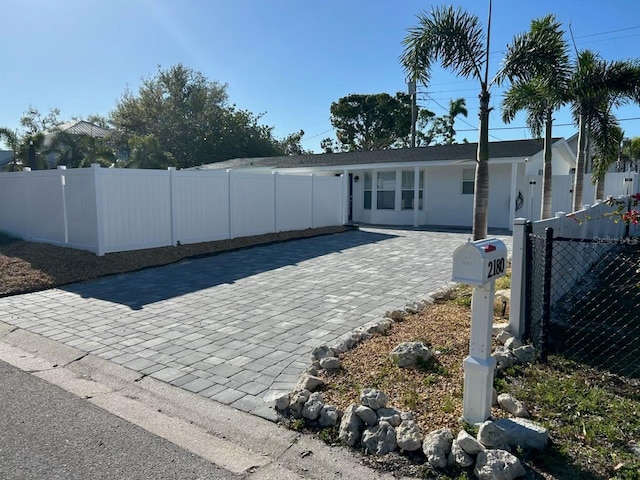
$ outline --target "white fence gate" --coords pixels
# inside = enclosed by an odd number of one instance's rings
[[[90,169],[65,169],[0,173],[0,229],[28,240],[63,245],[91,251],[97,254],[217,240],[275,232],[339,225],[343,223],[344,195],[343,178],[332,177],[250,173],[235,171],[200,171],[104,169],[94,164]]]

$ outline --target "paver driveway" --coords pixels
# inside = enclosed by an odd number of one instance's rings
[[[0,299],[0,320],[90,353],[163,381],[246,411],[258,414],[265,409],[264,399],[281,390],[290,390],[308,364],[309,353],[314,346],[327,343],[369,321],[381,317],[386,311],[426,297],[428,293],[449,282],[453,249],[467,240],[468,234],[368,228],[361,230],[246,249],[50,290]],[[501,237],[509,244],[512,239]]]

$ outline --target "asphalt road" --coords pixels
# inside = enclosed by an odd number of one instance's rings
[[[241,478],[95,406],[36,377],[0,361],[0,478],[5,480],[30,479],[54,480],[97,479],[143,479],[147,480],[178,479],[237,480]]]

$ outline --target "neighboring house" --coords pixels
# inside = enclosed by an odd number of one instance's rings
[[[267,173],[333,175],[344,175],[345,220],[357,223],[387,225],[438,226],[471,227],[473,220],[474,181],[477,143],[460,144],[388,150],[238,159],[200,166],[196,169],[246,169]],[[489,228],[510,229],[514,218],[522,216],[532,218],[531,212],[539,211],[540,199],[536,192],[542,185],[529,183],[543,172],[543,144],[540,139],[491,142],[489,168]],[[575,155],[564,138],[555,138],[553,145],[553,174],[568,176],[575,163]],[[570,192],[557,192],[559,202],[570,198]]]
[[[4,150],[0,150],[0,171],[4,171],[7,167],[7,165],[13,162],[13,158],[14,154],[13,151]]]
[[[50,146],[55,135],[60,132],[64,132],[70,135],[79,136],[88,136],[96,138],[102,138],[106,137],[112,133],[109,129],[106,129],[86,121],[81,120],[60,124],[44,132],[45,137],[44,144],[45,148]],[[56,164],[56,153],[52,152],[47,155],[47,163],[49,168],[55,168]]]

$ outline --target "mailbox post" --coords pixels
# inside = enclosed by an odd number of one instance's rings
[[[506,274],[507,252],[505,244],[500,239],[490,238],[473,242],[469,241],[454,251],[452,281],[473,286],[471,334],[469,355],[464,361],[463,419],[470,424],[486,421],[491,412],[495,361],[491,356],[491,350],[495,280]]]

